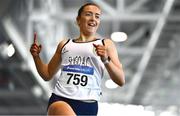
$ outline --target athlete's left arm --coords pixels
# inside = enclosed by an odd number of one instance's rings
[[[105,66],[111,78],[114,82],[120,86],[123,86],[125,83],[125,73],[124,75],[123,67],[118,57],[118,55],[116,47],[112,40],[108,39],[105,39],[104,42],[107,54],[110,58],[110,62],[105,64]]]

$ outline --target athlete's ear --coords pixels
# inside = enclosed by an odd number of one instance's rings
[[[78,26],[80,25],[79,16],[76,17],[76,22]]]

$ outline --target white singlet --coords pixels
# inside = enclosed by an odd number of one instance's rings
[[[62,55],[61,69],[61,73],[58,79],[53,92],[54,93],[63,97],[79,100],[98,100],[100,99],[101,91],[101,80],[104,74],[104,65],[101,60],[99,56],[96,55],[95,49],[93,45],[94,44],[99,45],[97,44],[103,45],[103,43],[100,39],[88,42],[75,42],[71,39],[66,43],[62,49],[61,53]]]

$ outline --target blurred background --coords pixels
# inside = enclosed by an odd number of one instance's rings
[[[59,42],[64,38],[69,38],[73,39],[78,36],[79,32],[76,23],[77,12],[81,5],[90,1],[94,2],[102,8],[103,13],[101,19],[101,24],[97,34],[103,38],[109,38],[111,33],[119,31],[124,32],[129,36],[126,42],[115,42],[117,48],[119,57],[123,65],[126,77],[126,83],[123,87],[119,87],[112,82],[106,73],[102,83],[103,94],[100,102],[98,115],[111,115],[132,116],[136,115],[141,116],[180,116],[180,77],[180,56],[179,52],[180,46],[180,0],[0,0],[0,115],[46,115],[47,102],[58,76],[58,73],[54,79],[48,82],[44,82],[38,74],[35,67],[33,60],[30,54],[29,49],[33,41],[33,33],[37,31],[39,43],[43,46],[41,57],[45,63],[48,63],[54,53]]]

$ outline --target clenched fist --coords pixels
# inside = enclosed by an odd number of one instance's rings
[[[107,58],[108,57],[107,52],[107,50],[105,46],[103,45],[99,45],[93,44],[93,45],[95,48],[97,55],[101,57],[101,60],[103,60]]]

